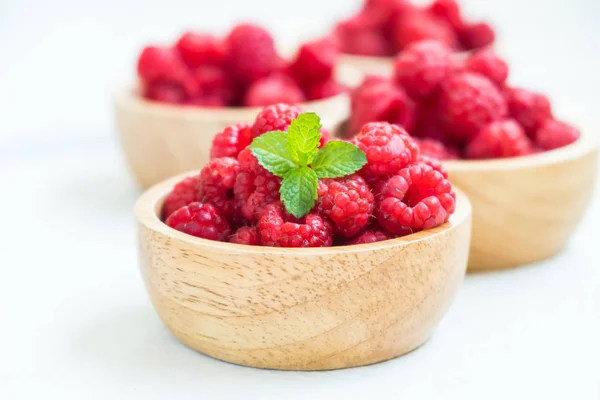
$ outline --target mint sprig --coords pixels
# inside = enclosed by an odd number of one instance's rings
[[[280,196],[285,206],[287,212],[298,218],[302,217],[310,212],[317,198],[318,179],[342,177],[354,173],[363,167],[367,162],[365,153],[353,144],[341,141],[331,141],[319,150],[321,122],[319,117],[313,113],[303,113],[291,122],[288,132],[276,131],[266,133],[254,139],[250,145],[250,149],[260,165],[275,175],[282,178]]]

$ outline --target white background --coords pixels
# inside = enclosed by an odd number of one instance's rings
[[[187,0],[115,0],[93,1],[57,0],[0,0],[0,242],[0,399],[94,399],[365,398],[444,399],[600,399],[600,265],[599,246],[600,198],[596,196],[587,217],[566,250],[554,259],[513,271],[468,276],[461,292],[430,342],[405,357],[370,367],[323,373],[304,373],[265,371],[239,367],[207,358],[180,345],[161,324],[149,304],[138,275],[132,207],[138,193],[124,167],[114,137],[110,95],[114,85],[131,77],[136,52],[146,42],[171,40],[186,27],[224,32],[236,20],[247,19],[265,23],[284,43],[325,32],[335,18],[347,15],[358,6],[359,1]],[[501,52],[511,62],[513,83],[543,90],[552,96],[555,110],[597,133],[600,123],[598,113],[600,85],[600,3],[596,0],[464,0],[469,16],[488,17],[498,26]]]

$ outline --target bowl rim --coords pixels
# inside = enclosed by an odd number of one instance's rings
[[[270,254],[302,256],[342,254],[343,253],[355,253],[407,246],[440,236],[457,229],[461,225],[471,222],[472,210],[471,202],[465,194],[458,189],[454,188],[456,195],[456,210],[447,222],[435,228],[414,233],[406,236],[368,244],[311,248],[283,248],[263,246],[254,246],[209,240],[192,236],[176,230],[165,224],[159,217],[159,213],[165,198],[172,189],[174,185],[186,177],[199,173],[199,170],[193,170],[167,179],[151,187],[142,194],[136,202],[134,211],[137,222],[149,230],[194,246],[209,247],[220,249],[229,253],[246,254]]]
[[[234,120],[241,120],[244,116],[257,114],[265,107],[213,107],[191,106],[163,103],[146,99],[139,95],[140,84],[130,83],[119,86],[113,92],[113,101],[117,106],[132,109],[165,117],[173,117],[189,119],[212,119],[225,117]],[[326,98],[297,104],[297,107],[309,109],[344,101],[350,98],[348,92],[343,92],[336,95]]]
[[[546,166],[564,162],[571,160],[580,158],[590,153],[598,150],[598,139],[586,129],[580,129],[580,136],[578,140],[566,146],[559,148],[525,156],[505,158],[474,160],[460,159],[462,160],[442,160],[443,165],[448,172],[459,172],[466,171],[471,172],[497,170],[503,170],[505,171]]]

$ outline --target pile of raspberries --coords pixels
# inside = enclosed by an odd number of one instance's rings
[[[198,175],[188,177],[178,183],[164,201],[162,216],[168,226],[188,234],[205,239],[243,244],[282,247],[319,247],[371,243],[406,235],[438,226],[446,222],[455,209],[456,195],[440,162],[420,155],[418,143],[400,126],[384,122],[366,123],[351,141],[366,154],[367,164],[357,173],[340,178],[319,180],[318,199],[310,213],[299,219],[287,214],[280,200],[280,179],[262,167],[248,146],[253,138],[272,130],[287,130],[290,124],[302,111],[297,107],[283,104],[277,104],[264,108],[258,115],[253,125],[239,124],[227,127],[214,138],[210,160]]]
[[[432,39],[440,41],[453,50],[471,50],[481,48],[492,44],[495,39],[494,30],[485,22],[470,23],[462,17],[460,9],[455,0],[435,0],[427,7],[419,7],[408,0],[366,0],[362,10],[352,17],[338,24],[333,32],[339,43],[343,53],[368,56],[392,56],[402,51],[412,43],[427,39]]]
[[[488,47],[477,50],[468,55],[456,53],[445,43],[429,39],[410,44],[395,60],[393,77],[366,76],[361,85],[354,90],[351,96],[352,111],[346,135],[350,136],[360,131],[365,123],[373,121],[386,121],[401,125],[414,137],[424,155],[440,160],[455,159],[485,159],[524,156],[565,146],[579,139],[580,133],[576,128],[554,118],[548,98],[542,94],[507,85],[508,65]]]
[[[173,46],[149,46],[144,48],[138,58],[137,71],[142,87],[142,95],[148,99],[165,103],[210,107],[234,107],[239,106],[260,107],[281,102],[294,104],[327,98],[345,91],[345,87],[332,76],[339,57],[338,46],[329,38],[316,40],[302,44],[292,62],[285,61],[276,51],[273,38],[267,30],[253,24],[241,24],[234,27],[224,39],[208,34],[190,32],[184,33]]]

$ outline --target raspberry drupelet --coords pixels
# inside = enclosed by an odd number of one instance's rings
[[[302,111],[299,107],[281,103],[271,105],[264,108],[258,114],[252,127],[252,138],[257,137],[267,132],[279,130],[286,131],[291,123],[291,121],[298,117]]]
[[[342,178],[328,179],[323,179],[319,181],[317,207],[319,214],[329,218],[333,223],[335,233],[342,236],[350,238],[354,236],[366,227],[373,212],[374,206],[374,196],[366,182],[358,175],[354,174]]]
[[[415,230],[429,229],[443,224],[455,210],[456,196],[449,181],[439,172],[427,165],[421,163],[417,163],[401,170],[387,181],[383,187],[377,209],[377,219],[380,225],[392,233],[404,231],[408,228]]]
[[[230,157],[237,158],[240,152],[250,144],[252,139],[252,127],[248,124],[235,124],[225,128],[222,132],[218,133],[213,140],[210,155],[211,159],[223,157]]]
[[[231,230],[229,223],[216,207],[212,205],[198,202],[194,202],[177,210],[168,217],[165,223],[172,228],[190,235],[206,239],[218,241],[226,241],[230,234]]]
[[[326,220],[316,213],[310,213],[304,217],[296,219],[284,213],[281,203],[277,202],[265,206],[258,224],[262,244],[267,246],[282,247],[327,247],[332,245],[333,241],[333,237],[331,223]]]

